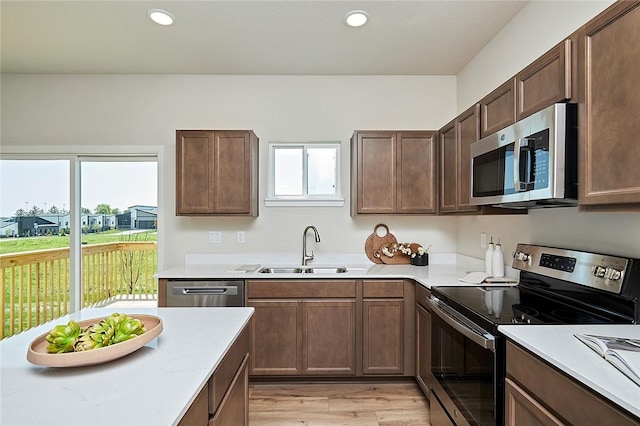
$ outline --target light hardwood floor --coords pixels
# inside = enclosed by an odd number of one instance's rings
[[[249,426],[285,426],[294,425],[317,426],[353,425],[364,426],[392,425],[396,426],[407,425],[430,425],[427,400],[416,383],[373,383],[351,384],[336,383],[300,384],[250,384],[249,417]]]

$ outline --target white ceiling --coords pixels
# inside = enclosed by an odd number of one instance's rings
[[[306,75],[456,75],[525,5],[526,0],[452,0],[444,1],[370,0],[366,1],[330,0],[246,1],[242,0],[166,1],[60,1],[1,0],[0,4],[1,24],[1,72],[6,73],[107,73],[130,74],[219,74]],[[367,11],[371,19],[363,28],[350,28],[344,24],[344,15],[355,8]],[[174,15],[176,22],[170,27],[159,26],[148,19],[147,11],[153,8],[165,9]]]

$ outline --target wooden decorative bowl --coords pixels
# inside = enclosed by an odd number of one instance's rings
[[[139,314],[132,314],[128,317],[138,319],[143,322],[146,330],[142,335],[123,342],[101,348],[78,352],[60,353],[48,353],[46,348],[48,344],[46,337],[50,332],[42,334],[31,342],[28,348],[27,355],[27,360],[33,364],[51,367],[71,367],[84,366],[105,363],[127,355],[139,349],[159,335],[163,328],[161,319],[155,316]],[[78,325],[83,328],[99,322],[106,317],[99,317],[78,322]],[[56,326],[52,325],[51,329]]]

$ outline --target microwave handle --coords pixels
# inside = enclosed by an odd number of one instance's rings
[[[517,148],[514,151],[514,188],[516,192],[524,192],[530,190],[530,187],[533,182],[533,163],[534,159],[533,148],[530,144],[533,140],[527,137],[519,139]],[[526,167],[523,174],[520,167],[521,161],[526,161],[525,165]],[[526,152],[526,160],[521,158],[523,152]]]

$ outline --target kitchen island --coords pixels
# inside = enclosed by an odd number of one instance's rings
[[[588,325],[517,325],[499,326],[499,330],[512,342],[568,377],[574,382],[622,408],[631,415],[630,424],[640,424],[640,387],[576,338],[573,334],[580,333],[640,339],[640,325],[609,325],[592,324]],[[589,399],[589,405],[578,408],[582,412],[597,408],[598,399]],[[547,382],[547,386],[536,390],[553,391],[554,386]],[[533,371],[531,365],[525,365],[526,370]],[[550,405],[556,404],[559,398],[554,398]],[[507,362],[509,365],[509,352],[507,352]],[[603,424],[595,421],[591,424]]]
[[[121,425],[152,426],[178,424],[194,401],[209,385],[209,380],[246,328],[253,313],[253,308],[200,308],[196,309],[174,308],[115,309],[100,308],[82,310],[34,328],[0,342],[0,424],[5,426],[48,425]],[[158,337],[136,351],[122,358],[94,366],[63,368],[49,368],[31,364],[26,360],[27,349],[31,341],[59,324],[65,324],[71,319],[80,321],[109,315],[114,312],[155,315],[162,319],[163,331]]]

